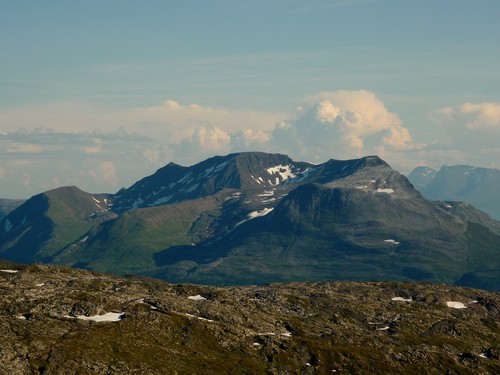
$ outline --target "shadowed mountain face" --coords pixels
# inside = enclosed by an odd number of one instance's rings
[[[461,201],[469,203],[489,214],[492,217],[498,220],[500,219],[500,170],[489,168],[482,168],[465,165],[458,165],[454,166],[444,166],[437,172],[425,167],[419,167],[412,171],[408,178],[425,197],[432,200],[457,201]]]
[[[96,196],[69,187],[40,195],[48,202],[41,208],[29,201],[11,213],[0,224],[1,256],[26,263],[40,261],[121,274],[140,274],[172,281],[217,284],[259,284],[277,281],[370,280],[421,280],[469,285],[500,291],[500,224],[469,205],[459,203],[431,202],[421,196],[408,180],[376,156],[344,161],[334,160],[318,165],[293,161],[285,155],[258,153],[242,153],[212,158],[191,167],[170,164],[113,196]],[[29,233],[43,233],[39,242]],[[23,229],[22,221],[30,223],[30,232]],[[27,253],[25,244],[34,244]]]
[[[76,240],[90,229],[93,225],[107,220],[115,215],[109,212],[106,194],[88,194],[75,187],[63,187],[34,196],[9,214],[2,222],[0,228],[0,242],[1,256],[17,262],[38,262],[46,260],[57,250]]]
[[[188,284],[171,284],[146,278],[120,277],[50,265],[23,266],[0,261],[0,324],[2,329],[0,373],[5,374],[225,374],[431,374],[500,374],[500,294],[440,284],[389,282],[344,282],[273,284],[263,286],[219,287]]]
[[[25,201],[18,199],[1,199],[0,197],[0,220],[4,218],[6,216],[12,211],[23,203]]]

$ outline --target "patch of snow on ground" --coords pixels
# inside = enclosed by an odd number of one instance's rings
[[[124,313],[116,313],[110,312],[102,315],[88,316],[80,315],[76,317],[77,319],[90,321],[101,322],[116,322],[124,318]]]
[[[408,298],[408,299],[401,297],[394,297],[390,299],[393,301],[408,302],[412,302],[412,298]]]
[[[379,188],[375,191],[378,193],[385,193],[389,194],[394,193],[394,190],[391,188]]]
[[[491,357],[492,355],[490,350],[483,352],[478,355],[479,357],[487,359]]]
[[[260,194],[258,194],[259,197],[263,197],[272,196],[274,195],[274,191],[264,191],[264,193]]]
[[[274,208],[264,208],[264,209],[257,211],[252,212],[248,214],[248,217],[251,219],[258,217],[264,216],[271,212]]]
[[[192,296],[188,296],[188,299],[196,301],[201,301],[206,300],[206,298],[198,294],[199,295]]]
[[[388,239],[384,240],[384,242],[395,245],[399,245],[400,243],[400,242],[393,239]]]
[[[44,283],[36,283],[35,286],[40,287],[44,286],[46,284]]]
[[[190,318],[196,318],[201,321],[214,322],[214,320],[209,319],[201,317],[196,316],[188,313],[185,313],[185,317],[186,316]]]
[[[16,318],[22,320],[26,320],[26,317],[23,315],[18,315],[20,316],[16,316]]]
[[[385,327],[375,329],[378,331],[386,331],[390,328],[389,326],[385,326]]]
[[[465,303],[452,301],[447,301],[446,303],[448,307],[458,309],[464,309],[468,307],[463,304]]]
[[[92,196],[92,198],[95,202],[100,203],[101,203],[99,200]]]
[[[9,273],[17,273],[18,271],[18,270],[2,269],[1,268],[0,272]]]

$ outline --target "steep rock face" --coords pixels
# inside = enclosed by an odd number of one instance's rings
[[[141,180],[128,189],[121,191],[114,196],[115,205],[112,210],[120,213],[133,208],[156,206],[164,204],[170,204],[214,194],[224,188],[245,190],[260,190],[280,184],[287,176],[298,173],[311,165],[306,163],[295,163],[288,156],[277,154],[251,153],[239,153],[221,157],[214,157],[190,167],[182,167],[172,163],[159,170],[154,174]],[[279,173],[280,165],[288,174]]]
[[[353,282],[302,283],[223,288],[188,284],[171,284],[144,278],[118,277],[47,265],[21,266],[0,261],[0,325],[2,332],[0,343],[0,374],[137,374],[194,373],[215,374],[235,373],[250,374],[329,374],[333,373],[364,374],[429,374],[456,373],[492,374],[500,372],[500,294],[446,285],[411,283]]]

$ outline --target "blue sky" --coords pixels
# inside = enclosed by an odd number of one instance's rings
[[[295,159],[317,162],[331,158],[342,159],[377,153],[404,174],[422,163],[438,169],[443,164],[467,164],[500,168],[500,60],[500,2],[496,0],[465,1],[461,0],[421,1],[388,0],[144,1],[113,0],[31,1],[2,1],[0,14],[0,197],[24,197],[59,186],[73,184],[91,192],[114,192],[171,161],[187,165],[214,154],[251,150],[287,153]]]

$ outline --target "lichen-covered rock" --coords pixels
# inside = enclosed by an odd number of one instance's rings
[[[226,374],[305,374],[424,373],[428,374],[455,373],[500,373],[500,325],[498,317],[500,294],[445,285],[386,282],[347,282],[272,284],[263,286],[229,287],[172,284],[150,279],[109,276],[80,270],[44,265],[21,266],[0,262],[0,269],[19,272],[0,272],[0,336],[0,373],[4,374]],[[466,308],[457,309],[447,306],[450,301],[462,303]]]

